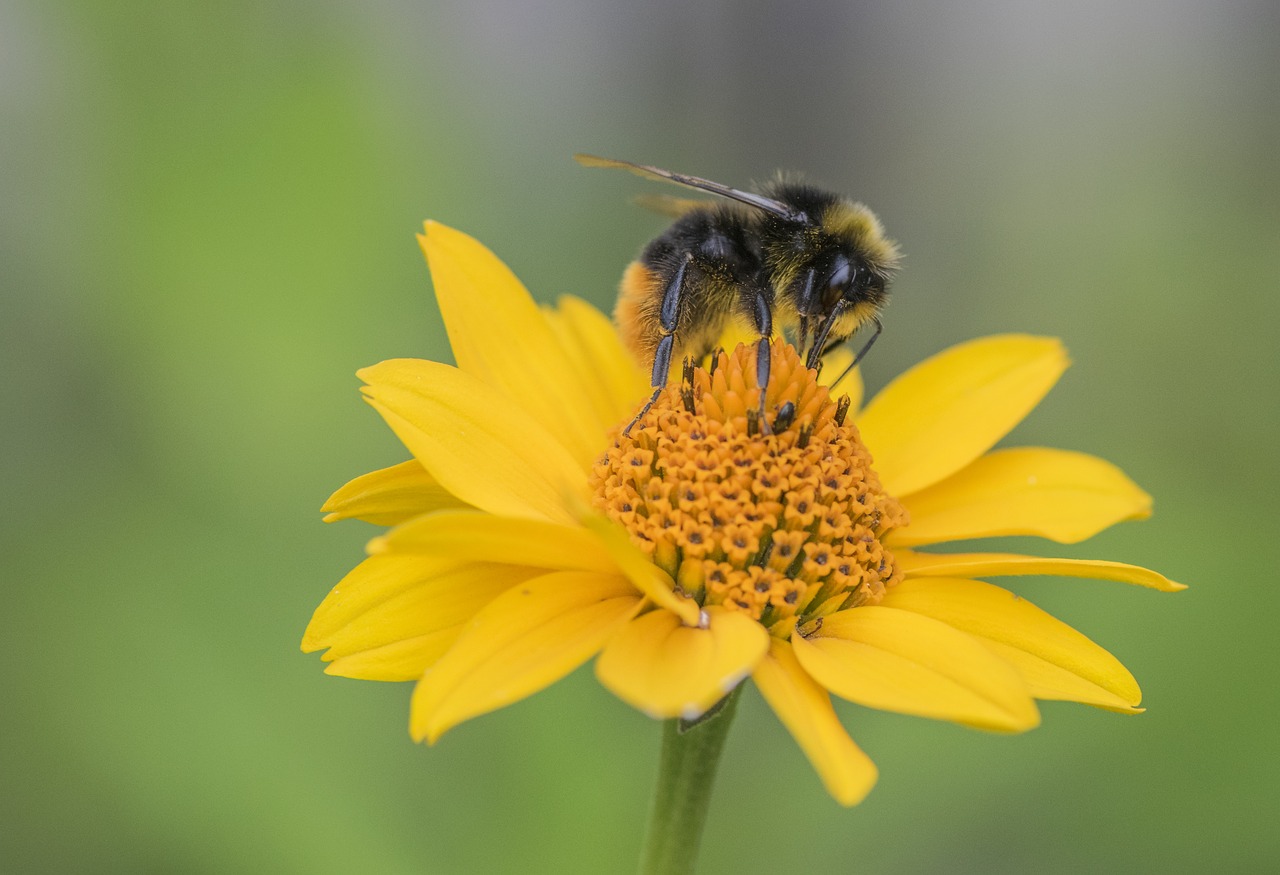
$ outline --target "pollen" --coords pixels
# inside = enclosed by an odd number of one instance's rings
[[[771,349],[771,373],[761,420],[755,346],[740,345],[731,353],[716,351],[707,367],[685,367],[680,384],[666,387],[645,415],[596,462],[591,477],[595,506],[626,529],[634,543],[671,575],[680,591],[703,604],[743,611],[783,636],[796,625],[848,607],[877,603],[903,576],[882,539],[891,530],[908,524],[908,513],[881,485],[854,423],[846,420],[848,397],[834,399],[790,344],[776,340]]]

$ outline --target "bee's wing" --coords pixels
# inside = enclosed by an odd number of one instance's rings
[[[604,168],[623,169],[648,179],[671,182],[732,199],[791,221],[805,221],[804,215],[779,201],[756,194],[739,190],[701,178],[672,172],[653,167],[615,159],[609,159],[580,153],[573,157],[582,166]]]
[[[634,203],[652,212],[672,218],[679,218],[694,210],[705,209],[715,206],[713,201],[688,198],[683,198],[667,195],[655,194],[637,196],[632,199]]]

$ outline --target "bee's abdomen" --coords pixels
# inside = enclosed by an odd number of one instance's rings
[[[614,313],[614,318],[624,342],[636,358],[645,365],[651,364],[658,344],[663,334],[660,319],[664,279],[656,272],[638,260],[628,264],[621,280],[618,298]]]
[[[740,313],[750,316],[740,304],[744,288],[756,286],[760,269],[759,255],[749,240],[747,221],[741,214],[730,209],[692,210],[646,246],[640,257],[625,270],[614,315],[623,340],[642,365],[651,366],[664,336],[672,335],[672,362],[678,362],[685,354],[698,358],[709,352],[721,336],[730,320]],[[664,299],[668,310],[664,319]]]
[[[699,358],[709,352],[720,337],[734,314],[739,294],[739,284],[728,279],[717,269],[694,262],[685,272],[685,284],[673,333],[663,329],[662,313],[664,295],[679,269],[672,262],[652,264],[643,255],[641,260],[632,262],[623,273],[614,317],[624,343],[644,367],[652,366],[657,348],[665,334],[674,333],[674,363],[687,354]]]

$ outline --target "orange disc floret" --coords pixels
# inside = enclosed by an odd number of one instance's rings
[[[848,400],[834,399],[789,343],[773,343],[771,375],[761,421],[754,346],[739,346],[731,353],[716,351],[707,368],[686,367],[680,384],[666,387],[646,414],[618,439],[591,471],[595,505],[629,532],[633,541],[676,580],[677,586],[703,604],[744,611],[764,624],[782,629],[841,608],[876,603],[903,577],[881,539],[888,531],[907,524],[906,510],[883,490],[855,426],[846,420]]]

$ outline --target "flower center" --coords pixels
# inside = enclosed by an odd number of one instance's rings
[[[591,472],[595,506],[628,530],[633,541],[676,580],[678,589],[705,605],[721,605],[746,612],[784,637],[799,622],[860,604],[874,604],[902,577],[882,536],[908,522],[907,511],[883,490],[854,424],[845,421],[850,399],[833,400],[790,344],[774,341],[764,423],[760,422],[755,347],[739,346],[731,355],[717,350],[707,368],[685,366],[681,384],[666,387],[646,415],[617,440]]]

